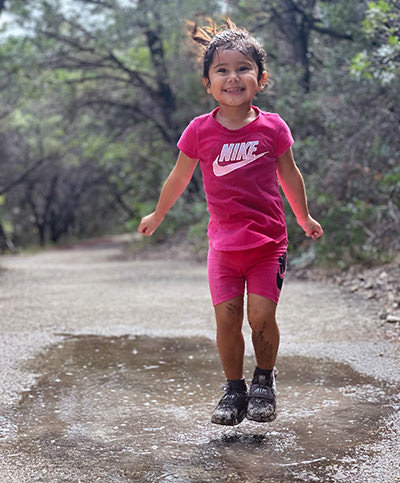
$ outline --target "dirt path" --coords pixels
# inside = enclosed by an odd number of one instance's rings
[[[117,476],[89,476],[87,467],[68,476],[68,460],[23,454],[21,446],[23,419],[33,417],[32,408],[23,410],[26,399],[20,400],[26,390],[34,402],[39,380],[43,386],[43,370],[52,373],[54,364],[59,365],[76,356],[76,345],[68,345],[68,356],[64,351],[68,340],[79,341],[79,350],[83,352],[89,337],[97,337],[96,341],[112,340],[118,345],[122,337],[139,338],[145,346],[147,337],[154,341],[176,340],[195,340],[213,354],[214,322],[208,291],[205,265],[187,261],[161,260],[127,260],[121,256],[123,244],[114,241],[100,245],[49,251],[32,255],[1,258],[0,263],[4,270],[0,271],[0,341],[1,359],[0,390],[2,394],[0,424],[0,443],[4,457],[0,464],[0,481],[207,481],[190,476],[152,480],[148,473],[142,473],[143,480],[131,478],[121,471]],[[288,374],[295,361],[327,361],[347,367],[369,381],[363,383],[363,389],[377,387],[391,398],[390,408],[383,411],[384,418],[374,430],[374,435],[359,439],[351,448],[351,457],[342,454],[328,464],[325,457],[315,459],[323,462],[323,469],[315,469],[316,476],[324,473],[326,480],[369,481],[379,478],[383,481],[400,481],[399,428],[397,389],[400,382],[400,357],[398,345],[386,339],[377,319],[379,301],[365,299],[329,284],[294,280],[288,273],[279,309],[281,336],[280,356],[283,367],[283,384],[285,380],[285,360]],[[212,354],[214,379],[222,381],[217,359]],[[328,371],[323,362],[316,365],[312,362],[313,371]],[[251,361],[252,351],[247,328],[247,355]],[[312,472],[304,470],[305,477],[295,481],[311,481]],[[282,468],[300,464],[294,460],[276,467]],[[59,347],[61,352],[52,359],[42,355],[52,354]],[[29,360],[36,361],[27,366],[22,363]],[[207,411],[201,414],[201,420],[208,415]],[[207,428],[208,434],[212,435],[213,428]],[[131,352],[139,349],[129,346]]]

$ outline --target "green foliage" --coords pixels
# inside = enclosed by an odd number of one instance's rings
[[[367,48],[358,53],[354,58],[351,68],[352,74],[358,79],[362,78],[370,80],[377,79],[383,85],[389,84],[397,80],[400,72],[400,38],[399,34],[400,12],[400,6],[398,1],[394,0],[378,0],[380,1],[369,2],[365,17],[362,23],[364,35],[367,42]]]
[[[391,171],[384,175],[380,181],[380,184],[384,192],[386,192],[390,198],[396,204],[400,207],[400,165],[394,167]]]
[[[321,196],[319,202],[325,206],[321,220],[325,230],[325,236],[316,247],[317,258],[324,263],[330,265],[334,264],[343,269],[354,261],[366,265],[372,265],[389,261],[391,253],[381,248],[376,241],[380,239],[379,233],[376,229],[379,220],[384,214],[386,209],[384,205],[374,206],[363,200],[355,200],[346,204],[339,202],[330,196]]]
[[[351,68],[352,73],[355,78],[360,79],[365,79],[372,80],[373,76],[370,70],[372,63],[366,51],[361,52],[357,53],[353,60]]]

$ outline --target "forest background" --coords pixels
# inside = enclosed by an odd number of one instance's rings
[[[290,211],[286,209],[292,252],[311,260],[344,268],[355,262],[373,266],[398,257],[400,242],[400,82],[400,1],[296,0],[201,0],[0,0],[0,251],[67,242],[105,234],[135,231],[141,217],[153,210],[161,187],[177,156],[176,141],[192,117],[208,111],[215,106],[201,84],[201,67],[187,35],[186,20],[193,20],[204,26],[208,15],[221,24],[226,15],[259,39],[267,51],[270,85],[254,102],[264,110],[278,112],[288,123],[295,137],[294,153],[306,182],[311,213],[323,224],[326,236],[317,245],[305,240]],[[190,186],[161,225],[152,244],[173,236],[190,240],[194,248],[204,246],[208,218],[200,174],[197,170]]]

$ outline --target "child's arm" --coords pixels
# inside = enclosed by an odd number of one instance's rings
[[[306,236],[311,237],[314,239],[320,238],[323,234],[323,230],[319,223],[310,216],[308,209],[305,187],[303,178],[300,171],[295,162],[291,148],[289,148],[285,153],[278,158],[278,163],[277,172],[280,183],[284,193],[296,217],[298,224],[302,227],[305,232]]]
[[[176,163],[164,184],[160,194],[156,208],[154,212],[142,218],[141,222],[138,228],[138,232],[146,236],[151,236],[163,220],[166,214],[183,192],[189,183],[198,161],[190,158],[183,153],[180,152]]]

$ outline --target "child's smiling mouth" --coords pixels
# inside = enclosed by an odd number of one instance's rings
[[[245,89],[241,87],[236,87],[232,88],[228,88],[224,89],[225,92],[234,94],[236,93],[240,93],[244,91]]]

